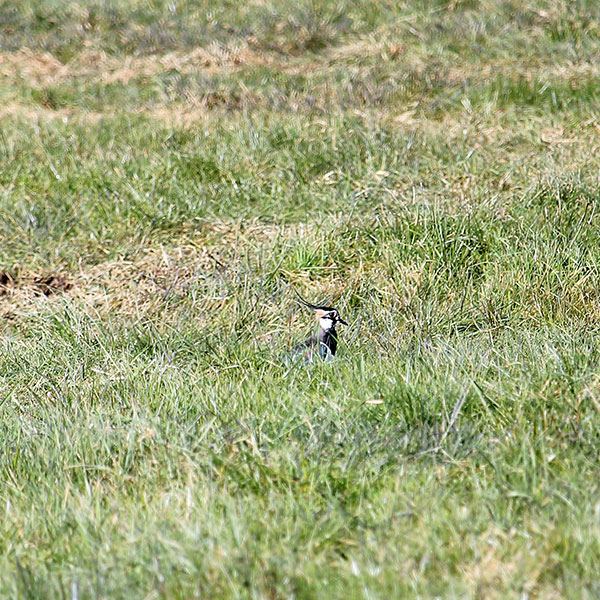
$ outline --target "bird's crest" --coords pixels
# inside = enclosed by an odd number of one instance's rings
[[[316,305],[308,302],[303,298],[300,295],[294,287],[293,289],[300,303],[309,308],[316,311],[331,311],[335,309],[322,305]]]
[[[334,324],[339,323],[346,325],[348,324],[340,317],[338,312],[335,308],[323,305],[316,305],[308,302],[303,298],[300,295],[294,287],[294,291],[300,303],[309,308],[315,311],[315,316],[319,321],[322,319],[330,319]]]

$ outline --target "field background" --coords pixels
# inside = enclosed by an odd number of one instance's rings
[[[600,7],[596,1],[470,0],[401,2],[366,0],[130,1],[0,0],[0,596],[7,598],[486,598],[598,598],[600,594],[600,294],[598,283],[600,252]],[[280,356],[311,331],[311,315],[294,301],[293,286],[311,301],[329,300],[349,323],[335,364],[289,369]]]

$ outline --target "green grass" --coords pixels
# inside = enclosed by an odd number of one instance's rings
[[[592,1],[332,2],[75,2],[0,2],[0,596],[26,598],[596,598],[600,593],[600,289],[600,193],[598,187],[598,6]],[[292,287],[312,301],[328,299],[348,322],[334,363],[292,369],[281,357],[310,331],[311,316],[296,303]]]

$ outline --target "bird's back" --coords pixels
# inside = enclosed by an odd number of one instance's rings
[[[330,332],[319,331],[319,335],[314,335],[302,342],[296,345],[292,350],[292,354],[296,359],[301,359],[305,362],[311,362],[317,357],[326,360],[331,359],[335,354],[337,346],[337,338],[334,331]]]
[[[319,353],[320,341],[318,336],[314,335],[306,340],[294,346],[291,353],[295,360],[302,360],[305,362],[311,362]]]

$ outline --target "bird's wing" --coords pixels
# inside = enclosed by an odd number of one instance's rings
[[[313,360],[315,354],[318,350],[318,346],[319,342],[317,336],[312,336],[304,341],[298,344],[293,347],[290,353],[291,357],[296,360],[302,359],[307,362],[309,362]]]

